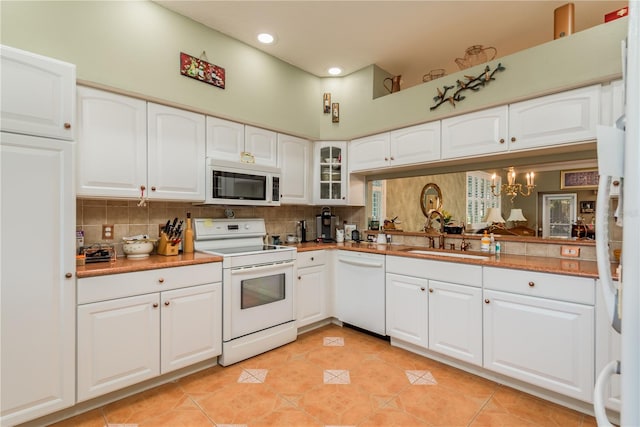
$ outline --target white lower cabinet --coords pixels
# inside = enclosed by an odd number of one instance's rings
[[[482,310],[481,267],[470,265],[401,257],[387,257],[386,294],[386,318],[387,336],[461,360],[478,365],[482,365]]]
[[[428,348],[428,306],[429,302],[427,290],[428,284],[427,279],[396,274],[386,273],[386,335],[423,348]]]
[[[78,283],[77,338],[77,368],[78,378],[77,399],[78,403],[222,354],[222,302],[221,273],[219,264],[204,264],[196,266],[190,266],[80,279]],[[110,286],[111,292],[104,293],[105,286]],[[197,284],[207,281],[216,283]]]
[[[297,254],[297,285],[295,289],[296,297],[296,312],[297,328],[303,327],[325,319],[329,317],[328,310],[328,293],[330,289],[327,282],[326,266],[326,251],[315,251],[305,252]]]
[[[483,323],[484,331],[484,368],[584,401],[591,402],[594,383],[594,281],[590,279],[541,273],[491,268],[485,268]]]
[[[436,351],[466,362],[481,366],[483,345],[482,338],[482,289],[478,287],[460,285],[434,280],[429,280],[429,349]]]

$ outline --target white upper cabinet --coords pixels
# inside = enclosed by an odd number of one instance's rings
[[[150,199],[173,200],[204,201],[205,197],[205,116],[187,111],[148,102],[148,147],[147,151],[148,179],[147,195]]]
[[[368,170],[383,168],[390,165],[390,151],[389,144],[390,138],[388,132],[384,133],[356,139],[349,142],[348,147],[350,161],[348,167],[350,173]]]
[[[75,124],[75,107],[76,69],[75,65],[6,46],[0,46],[2,94],[1,101],[1,127],[3,131],[68,140],[74,140]]]
[[[506,152],[508,147],[507,141],[508,127],[508,106],[503,106],[492,108],[449,118],[442,120],[442,136],[441,147],[443,159],[467,157],[493,153]]]
[[[439,160],[441,155],[440,143],[441,139],[441,122],[437,121],[409,127],[390,132],[390,165],[402,165],[417,164],[429,161]]]
[[[440,159],[440,122],[437,121],[380,134],[353,140],[349,143],[349,172],[357,172],[371,170],[394,166],[400,166],[423,163]]]
[[[514,151],[592,140],[596,139],[596,127],[599,122],[600,112],[600,84],[511,104],[509,108],[509,150]]]
[[[77,173],[76,183],[78,196],[124,197],[135,198],[141,195],[141,186],[146,186],[147,180],[147,114],[145,101],[104,91],[86,87],[78,87],[78,122],[76,167]]]
[[[277,133],[275,132],[247,125],[245,127],[245,151],[253,155],[256,163],[261,165],[272,166],[277,166]]]
[[[256,164],[271,166],[276,166],[277,162],[277,135],[275,132],[234,122],[213,117],[207,116],[206,121],[206,156],[218,160],[225,160],[237,162],[241,161],[242,153],[247,152],[254,156]]]
[[[313,146],[311,142],[297,137],[282,134],[278,134],[278,166],[281,170],[280,191],[280,202],[284,204],[308,204],[310,201],[310,169],[312,164]]]

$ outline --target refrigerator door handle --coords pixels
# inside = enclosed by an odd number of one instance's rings
[[[594,411],[597,424],[600,427],[614,427],[609,421],[606,412],[604,403],[605,399],[604,394],[610,377],[615,374],[620,374],[620,361],[610,361],[603,369],[598,376],[595,384],[594,393]]]

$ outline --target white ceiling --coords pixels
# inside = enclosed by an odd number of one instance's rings
[[[301,69],[320,77],[328,76],[327,68],[338,65],[346,75],[374,63],[394,75],[402,75],[402,88],[422,83],[422,76],[431,70],[442,68],[449,74],[460,70],[454,60],[464,56],[465,49],[473,44],[497,48],[497,58],[553,40],[554,10],[568,1],[288,1],[198,1],[156,0],[158,4],[283,60]],[[627,1],[575,1],[575,33],[604,22],[604,15],[627,5]],[[266,46],[258,43],[255,36],[261,32],[269,32],[277,36],[276,44]]]

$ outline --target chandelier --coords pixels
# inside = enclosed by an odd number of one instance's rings
[[[497,197],[503,193],[510,197],[512,202],[517,195],[519,194],[526,197],[530,196],[535,186],[534,181],[534,173],[532,172],[526,174],[526,186],[515,182],[516,174],[514,168],[510,166],[507,177],[508,184],[502,184],[498,192],[496,194],[496,174],[492,174],[491,188],[492,194]],[[522,190],[526,187],[526,192]]]

